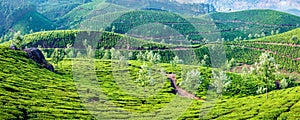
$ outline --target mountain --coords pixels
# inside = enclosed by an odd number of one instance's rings
[[[300,11],[299,13],[300,7],[300,1],[298,0],[188,0],[190,1],[182,0],[176,0],[182,3],[205,3],[214,5],[216,7],[217,11],[224,12],[228,12],[244,10],[257,9],[269,9],[281,11],[300,16]]]
[[[27,2],[20,2],[18,5],[18,1],[13,1],[9,2],[5,1],[0,1],[0,5],[2,9],[0,9],[0,16],[5,19],[0,19],[0,23],[4,23],[0,25],[0,36],[2,36],[6,35],[7,39],[3,40],[5,41],[11,37],[12,37],[12,33],[16,32],[17,31],[21,31],[22,35],[31,32],[35,32],[43,30],[52,30],[56,28],[56,25],[51,21],[47,18],[41,14],[37,12],[36,7]]]
[[[209,4],[205,4],[201,3],[193,4],[188,3],[184,4],[181,4],[175,1],[165,0],[107,0],[107,2],[112,3],[123,6],[133,9],[148,9],[146,8],[155,9],[159,9],[168,11],[181,14],[196,15],[206,14],[208,13],[215,12],[215,9],[213,5]]]
[[[29,2],[37,7],[38,12],[42,14],[48,18],[54,21],[61,17],[76,7],[89,2],[92,2],[92,0],[29,0]]]

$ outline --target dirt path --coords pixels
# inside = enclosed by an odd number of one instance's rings
[[[254,44],[258,44],[271,45],[278,45],[285,46],[296,47],[300,47],[300,45],[296,44],[293,44],[281,43],[267,42],[254,42]]]
[[[169,78],[171,85],[174,89],[173,93],[178,95],[184,97],[192,99],[204,101],[204,99],[198,97],[193,94],[192,94],[178,86],[177,87],[176,81],[177,83],[176,76],[175,74],[167,74],[165,75]]]

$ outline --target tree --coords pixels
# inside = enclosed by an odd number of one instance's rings
[[[282,79],[280,82],[280,88],[284,89],[284,88],[288,87],[288,83],[286,79]]]
[[[213,70],[212,72],[213,78],[214,82],[213,80],[212,87],[216,89],[216,93],[219,95],[222,95],[223,91],[226,91],[226,87],[227,89],[231,83],[231,80],[229,79],[224,71],[217,71]]]
[[[89,58],[93,58],[94,56],[94,52],[91,45],[88,45],[86,38],[82,43],[86,50],[86,56],[85,57]]]
[[[128,62],[126,58],[124,57],[126,56],[121,56],[119,57],[118,66],[120,68],[125,68],[128,64]]]
[[[292,36],[290,39],[291,43],[296,44],[298,44],[298,37],[296,36]]]
[[[65,54],[64,50],[57,48],[55,48],[52,54],[51,59],[52,57],[51,61],[56,64],[57,68],[58,67],[58,63],[64,59],[65,55]],[[62,66],[61,63],[60,66]]]
[[[201,66],[208,67],[207,58],[208,60],[208,55],[204,55],[203,59],[201,61]]]
[[[138,61],[140,61],[140,62],[145,60],[145,56],[144,55],[140,50],[137,56],[136,56]]]
[[[106,60],[110,59],[110,55],[108,50],[105,50],[105,52],[102,58],[102,59]]]
[[[74,56],[74,49],[72,49],[72,44],[67,44],[67,49],[66,47],[65,52],[68,58],[73,58]]]
[[[170,61],[171,66],[176,67],[177,67],[177,66],[180,62],[180,60],[178,56],[173,57],[173,59],[174,60]]]
[[[276,29],[276,34],[279,34],[280,32],[279,28],[277,31]]]
[[[250,39],[252,39],[253,35],[252,37],[252,34],[249,34],[248,37]]]
[[[154,54],[153,51],[149,51],[151,52],[146,52],[146,61],[148,61],[152,64],[156,64],[160,62],[161,56],[157,53]]]
[[[265,37],[265,33],[263,31],[261,34],[261,37]]]
[[[82,58],[81,52],[79,50],[76,55],[77,58]]]
[[[24,49],[25,42],[22,36],[21,37],[21,32],[19,31],[15,33],[14,35],[13,42],[13,46],[14,44],[17,48],[21,49]]]
[[[196,91],[202,82],[203,81],[203,77],[201,77],[201,73],[198,70],[194,69],[186,73],[184,80],[181,83],[180,81],[180,86],[181,86],[187,90],[188,91],[193,93],[194,95]]]
[[[235,60],[233,57],[230,61],[227,60],[224,67],[224,70],[229,70],[234,66]]]
[[[273,82],[271,81],[275,81],[275,74],[273,73],[277,72],[278,66],[275,62],[275,59],[268,54],[270,53],[262,53],[262,54],[259,58],[259,63],[257,63],[255,64],[256,68],[254,70],[255,74],[257,74],[261,75],[263,81],[266,85],[266,98],[268,98],[268,89]]]
[[[271,32],[271,35],[274,35],[275,33],[273,29]]]

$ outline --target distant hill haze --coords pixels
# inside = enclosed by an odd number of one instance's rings
[[[277,10],[290,13],[296,15],[300,16],[300,0],[177,0],[178,2],[183,3],[205,3],[212,4],[216,7],[217,11],[226,12],[242,10],[255,9],[270,9]]]

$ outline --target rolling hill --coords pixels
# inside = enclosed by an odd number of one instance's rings
[[[259,37],[273,35],[277,33],[282,33],[299,27],[300,23],[300,17],[285,13],[271,10],[248,10],[246,11],[233,12],[225,13],[213,13],[209,15],[214,21],[216,25],[221,32],[222,37],[226,40],[233,40],[237,38],[241,40],[246,39],[252,39],[256,37]]]
[[[117,75],[111,72],[111,66],[115,62],[104,60],[95,60],[95,66],[98,84],[101,89],[96,89],[88,84],[81,84],[80,79],[73,80],[72,72],[73,60],[69,59],[62,61],[62,66],[57,69],[57,73],[53,73],[41,67],[27,58],[25,53],[18,51],[13,51],[0,46],[1,51],[0,54],[1,63],[0,80],[0,99],[0,118],[3,119],[97,119],[149,119],[153,118],[160,119],[196,119],[200,117],[204,119],[272,119],[276,118],[283,119],[295,119],[299,117],[299,97],[298,93],[300,88],[298,87],[275,91],[269,93],[269,99],[266,100],[265,95],[251,96],[240,98],[233,98],[218,100],[216,104],[210,104],[210,102],[194,101],[185,98],[177,97],[170,93],[171,89],[169,83],[164,84],[164,87],[154,95],[146,98],[133,96],[127,93],[122,86],[118,85],[116,79]],[[132,72],[133,78],[138,70],[140,63],[135,61],[129,61],[131,67],[125,68]],[[76,63],[80,63],[81,68],[74,68],[85,70],[89,65],[87,64],[89,60],[79,59]],[[205,67],[198,69],[207,77],[211,76]],[[169,65],[163,65],[167,70],[171,70]],[[181,115],[177,113],[184,113]]]
[[[29,0],[38,6],[38,10],[32,5],[25,1],[17,5],[18,1],[14,0],[10,3],[4,0],[0,0],[0,17],[6,19],[0,19],[0,34],[12,35],[15,31],[20,31],[25,34],[15,39],[0,44],[0,119],[134,119],[156,120],[165,119],[261,119],[300,119],[300,98],[299,94],[300,68],[300,21],[300,17],[285,13],[271,10],[249,10],[229,13],[215,12],[212,6],[204,4],[183,4],[173,1],[164,0],[160,1],[154,0],[148,1],[147,6],[140,6],[146,1],[126,0],[72,0],[70,4],[65,0]],[[37,47],[46,58],[55,68],[54,72],[49,71],[29,58],[32,54],[8,48],[12,43],[25,48]],[[206,15],[194,16],[173,13],[178,11],[183,8],[182,14],[187,12],[194,14],[211,13]],[[161,8],[163,3],[168,3],[165,8]],[[142,8],[135,11],[131,8]]]
[[[58,19],[57,24],[61,25],[60,28],[61,29],[72,29],[79,28],[81,23],[85,21],[93,21],[92,17],[102,16],[106,14],[117,12],[120,12],[129,10],[130,9],[117,5],[108,3],[102,0],[97,0],[95,1],[81,5],[73,9],[66,14],[60,18]]]
[[[214,12],[216,12],[214,6],[210,4],[199,3],[197,4],[181,4],[176,1],[162,0],[156,1],[158,0],[107,0],[107,2],[112,3],[129,8],[134,9],[159,9],[172,12],[181,14],[194,15],[200,15],[209,13]]]

